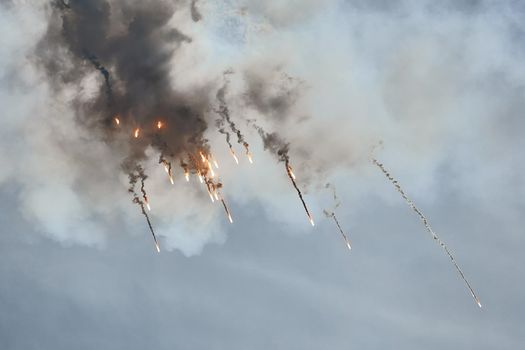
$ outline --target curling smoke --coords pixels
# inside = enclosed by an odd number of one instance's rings
[[[142,166],[138,164],[134,164],[129,161],[124,163],[123,167],[125,167],[128,174],[129,181],[129,185],[128,192],[132,194],[133,197],[132,202],[136,204],[141,208],[141,212],[146,219],[148,227],[152,235],[157,252],[160,252],[160,247],[151,222],[148,214],[145,209],[145,205],[148,205],[147,195],[144,189],[145,181],[147,177]],[[135,188],[139,179],[141,183],[140,190],[142,193],[142,200],[139,196]]]
[[[237,142],[245,148],[247,158],[249,159],[250,163],[253,163],[252,155],[249,148],[249,144],[245,140],[244,136],[231,119],[230,112],[226,100],[226,95],[229,82],[227,76],[234,73],[230,70],[224,73],[225,82],[223,86],[217,91],[216,97],[219,102],[219,108],[215,111],[221,118],[217,120],[217,125],[220,133],[226,134],[227,142],[229,146],[232,153],[233,153],[232,146],[230,140],[230,134],[224,130],[224,125],[226,122],[229,126],[232,132],[236,134],[237,138]]]

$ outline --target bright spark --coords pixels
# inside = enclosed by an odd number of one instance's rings
[[[118,125],[116,126],[120,125],[120,119],[117,117],[114,118],[116,124]]]
[[[134,133],[134,137],[137,138],[138,138],[140,133],[140,129],[138,128],[136,128]]]
[[[236,163],[237,164],[239,164],[239,161],[234,151],[232,150],[234,149],[230,149],[230,152]]]
[[[296,177],[291,167],[292,166],[288,166],[288,169],[291,176],[295,181],[296,179]]]

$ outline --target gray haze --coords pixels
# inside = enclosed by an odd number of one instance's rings
[[[523,171],[525,88],[524,6],[514,1],[302,1],[175,1],[173,12],[159,13],[141,6],[141,1],[129,1],[126,10],[140,8],[162,17],[161,26],[177,31],[174,54],[160,57],[165,74],[156,87],[174,89],[174,101],[157,97],[161,108],[189,101],[208,124],[202,135],[221,165],[220,172],[235,222],[230,226],[221,208],[211,203],[195,178],[187,185],[179,168],[172,187],[158,162],[159,150],[147,144],[139,146],[153,210],[151,216],[164,251],[157,255],[141,213],[131,202],[121,164],[129,154],[128,135],[115,135],[111,143],[86,122],[86,110],[106,109],[107,83],[100,67],[89,57],[72,66],[63,47],[51,53],[67,76],[59,82],[44,69],[40,47],[54,17],[46,1],[0,1],[0,199],[0,349],[388,349],[521,349],[524,345],[524,238],[521,220],[525,209]],[[485,306],[477,308],[448,259],[383,175],[368,160],[371,148],[382,139],[385,146],[374,155],[389,168],[453,252]],[[256,164],[249,165],[239,144],[231,142],[242,163],[234,165],[224,135],[216,131],[215,97],[227,70],[233,71],[223,102],[251,148]],[[317,225],[311,229],[285,170],[272,153],[266,152],[254,124],[288,142],[290,161]],[[328,181],[337,187],[341,205],[336,209],[339,221],[352,240],[353,250],[349,253],[332,221],[323,217],[322,210],[333,205],[332,193],[323,187]],[[129,20],[121,1],[109,1],[115,18]],[[154,97],[143,104],[132,98],[128,104],[136,108],[157,104]],[[125,29],[114,19],[112,33],[117,39]],[[117,92],[127,90],[110,80]]]

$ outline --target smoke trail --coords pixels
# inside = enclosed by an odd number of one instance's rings
[[[231,224],[232,222],[233,224],[233,220],[230,212],[229,209],[226,204],[223,198],[221,198],[221,201],[227,216]]]
[[[171,183],[172,184],[174,184],[173,176],[172,171],[172,165],[170,161],[166,160],[163,154],[162,153],[159,157],[159,164],[165,165],[164,166],[168,176]]]
[[[427,219],[423,214],[416,206],[412,200],[407,196],[397,180],[394,179],[391,175],[386,169],[383,164],[379,162],[374,158],[372,158],[373,164],[377,166],[390,181],[394,186],[396,190],[400,193],[402,197],[410,207],[419,217],[423,223],[427,231],[431,234],[433,239],[440,245],[451,260],[457,271],[469,290],[471,295],[474,299],[478,306],[481,308],[482,306],[479,299],[465,276],[462,270],[457,263],[454,257],[448,248],[445,244],[434,231],[431,226]]]
[[[251,153],[249,149],[249,145],[246,141],[243,135],[236,125],[231,119],[229,109],[225,98],[229,82],[227,79],[227,75],[234,73],[230,70],[223,73],[226,80],[223,86],[217,91],[216,97],[219,102],[219,107],[216,113],[220,115],[221,119],[220,125],[223,126],[225,122],[228,124],[231,130],[237,137],[237,142],[245,148],[246,154],[250,162],[253,163],[252,157]],[[230,146],[230,149],[232,149],[231,144],[228,142]]]
[[[138,163],[131,169],[129,169],[131,164],[132,163],[126,162],[123,164],[123,168],[128,171],[129,185],[128,192],[132,194],[133,197],[132,202],[138,205],[141,209],[142,213],[146,219],[148,226],[153,238],[155,246],[158,252],[160,252],[160,247],[150,219],[145,209],[145,203],[139,196],[135,188],[137,183],[140,178],[141,182],[141,189],[143,196],[147,204],[147,198],[144,189],[144,181],[147,177],[144,173],[144,169]]]
[[[300,199],[308,217],[311,224],[313,226],[315,225],[313,219],[312,215],[311,215],[307,206],[304,200],[302,193],[298,187],[295,180],[295,176],[293,173],[288,159],[286,159],[285,164],[287,171],[288,176],[290,179],[294,187],[297,192]]]
[[[112,89],[110,81],[110,74],[108,70],[103,66],[95,55],[89,53],[89,52],[85,51],[85,55],[86,57],[99,72],[103,75],[105,82],[106,93],[107,99],[107,104],[109,105],[111,104],[112,96]]]
[[[279,161],[284,162],[287,174],[295,189],[296,190],[312,226],[315,226],[314,221],[304,200],[302,193],[296,183],[295,178],[296,178],[291,166],[288,151],[289,153],[289,143],[287,143],[275,132],[271,133],[267,133],[263,128],[259,126],[254,124],[254,127],[258,132],[263,141],[264,148],[277,156]]]
[[[339,207],[341,203],[337,195],[335,186],[329,183],[327,183],[325,187],[327,188],[331,188],[333,192],[333,199],[335,204],[331,211],[326,209],[324,210],[323,211],[326,217],[331,218],[332,218],[338,228],[341,235],[345,243],[349,250],[353,249],[351,248],[351,242],[346,235],[343,230],[335,214],[335,210]]]
[[[137,172],[140,180],[141,182],[140,191],[141,191],[144,202],[149,210],[151,211],[151,209],[145,188],[145,180],[146,180],[148,176],[145,174],[144,170],[141,166],[137,166],[136,169]]]

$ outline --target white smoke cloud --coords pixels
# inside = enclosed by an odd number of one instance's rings
[[[371,146],[383,139],[387,147],[379,154],[416,198],[430,200],[444,180],[438,177],[445,159],[455,165],[453,179],[448,179],[452,188],[484,200],[497,198],[513,203],[516,199],[509,193],[497,191],[510,180],[501,174],[516,174],[520,128],[524,126],[519,115],[525,70],[522,66],[523,48],[514,44],[520,17],[506,7],[483,5],[475,12],[464,12],[459,5],[433,11],[428,2],[405,2],[397,8],[406,15],[395,16],[378,2],[368,7],[359,2],[314,1],[303,2],[257,1],[199,3],[204,20],[192,23],[188,10],[177,13],[171,22],[194,39],[174,56],[173,83],[178,90],[194,91],[213,80],[219,87],[224,69],[235,68],[229,99],[233,115],[252,146],[256,164],[250,167],[242,156],[242,148],[235,146],[244,165],[234,167],[222,136],[211,125],[208,132],[215,156],[220,160],[227,201],[240,205],[253,201],[260,202],[269,218],[298,230],[309,230],[307,221],[284,171],[284,166],[264,151],[256,133],[242,121],[255,118],[270,131],[278,131],[291,145],[290,155],[312,210],[319,217],[324,204],[317,190],[329,179],[340,180],[343,196],[351,194],[353,205],[370,192],[383,192],[366,160]],[[62,243],[104,246],[107,237],[119,230],[148,235],[143,218],[128,196],[126,176],[119,169],[126,150],[114,150],[79,126],[69,101],[78,94],[88,100],[102,78],[95,72],[84,80],[80,89],[70,87],[59,93],[50,90],[42,73],[34,65],[33,49],[45,31],[48,18],[45,6],[14,2],[0,13],[0,63],[2,70],[0,96],[3,112],[0,131],[0,186],[17,188],[20,210],[44,234]],[[226,220],[220,206],[211,204],[206,192],[194,184],[187,185],[177,168],[175,186],[170,185],[153,149],[149,151],[151,161],[144,165],[149,176],[147,187],[151,199],[153,224],[165,249],[178,249],[187,255],[198,254],[207,242],[224,242]],[[288,115],[266,117],[240,102],[246,89],[245,72],[270,78],[277,86],[282,72],[300,80],[299,98]],[[524,182],[513,177],[517,193],[525,193]],[[496,126],[508,122],[510,139]],[[394,192],[388,192],[387,199],[399,201]]]

